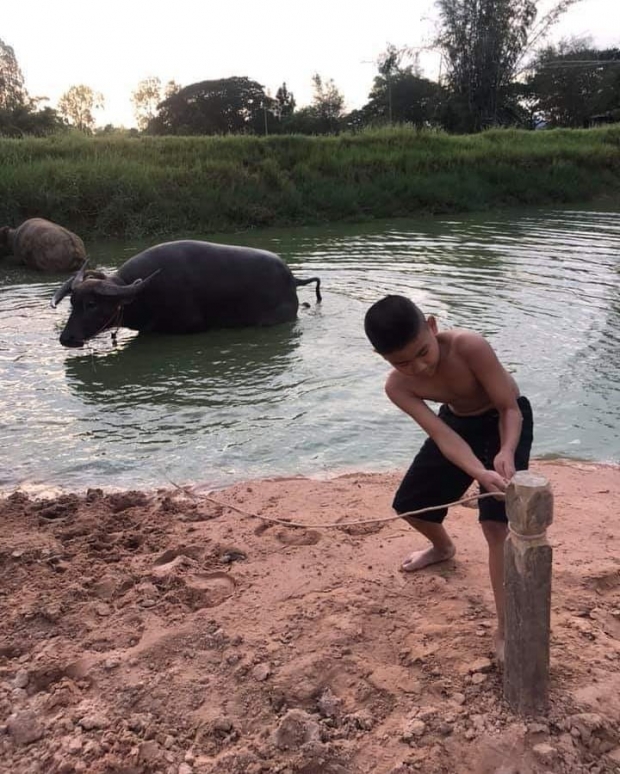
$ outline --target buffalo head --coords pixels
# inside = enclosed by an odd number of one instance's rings
[[[86,272],[87,260],[77,274],[69,278],[56,292],[51,301],[51,305],[54,309],[65,296],[70,295],[71,313],[60,338],[60,343],[67,347],[82,347],[86,341],[107,329],[121,324],[123,306],[133,301],[159,271],[159,269],[143,279],[138,279],[128,285],[116,276],[108,277],[100,272]]]

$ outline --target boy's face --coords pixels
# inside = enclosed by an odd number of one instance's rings
[[[436,337],[438,332],[436,320],[433,316],[428,316],[426,323],[415,338],[402,348],[382,356],[397,370],[405,375],[421,378],[432,378],[436,372],[440,357],[439,344]]]

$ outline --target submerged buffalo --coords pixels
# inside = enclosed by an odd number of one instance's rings
[[[4,227],[0,228],[0,257],[12,254],[19,262],[32,269],[45,272],[68,272],[79,268],[84,261],[86,253],[84,244],[81,238],[62,226],[42,218],[33,218],[25,221],[17,228]]]
[[[154,246],[129,259],[114,274],[107,276],[100,272],[86,271],[84,266],[57,290],[50,304],[55,308],[61,299],[70,294],[72,308],[70,316],[60,337],[61,344],[68,347],[81,347],[89,339],[110,328],[125,327],[143,332],[182,334],[199,332],[211,329],[250,326],[267,326],[295,320],[298,308],[297,286],[315,282],[317,300],[321,301],[319,278],[296,279],[282,259],[273,253],[251,248],[185,240]]]

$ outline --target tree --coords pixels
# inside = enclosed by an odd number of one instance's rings
[[[7,45],[0,38],[0,110],[10,110],[25,105],[28,101],[28,95],[24,83],[24,78],[16,58],[13,48]]]
[[[169,80],[164,88],[164,98],[168,98],[178,93],[182,89],[181,85],[177,83],[173,79]]]
[[[33,98],[29,96],[24,82],[24,78],[12,48],[0,40],[0,135],[12,137],[23,137],[29,135],[40,136],[52,133],[64,129],[64,124],[56,111],[49,107],[39,108],[40,103],[46,98]]]
[[[142,131],[147,131],[152,122],[156,117],[159,106],[161,102],[176,94],[181,90],[181,86],[173,80],[168,81],[164,87],[158,77],[154,76],[150,76],[139,82],[136,90],[132,92],[131,99],[134,106],[134,113],[138,128]]]
[[[95,120],[93,111],[104,107],[104,98],[102,94],[94,91],[89,87],[84,84],[73,86],[66,92],[61,97],[58,103],[58,109],[62,116],[71,124],[82,131],[91,133],[95,125]]]
[[[15,107],[13,110],[0,109],[0,136],[20,138],[27,136],[45,136],[62,131],[67,128],[57,111],[47,106],[41,109],[33,109],[30,103]]]
[[[444,97],[444,90],[438,83],[415,74],[410,67],[393,73],[389,81],[381,75],[376,77],[367,103],[362,109],[364,123],[400,122],[422,127],[438,124]]]
[[[340,120],[344,111],[344,98],[332,79],[328,79],[325,83],[319,73],[315,73],[312,78],[314,89],[314,94],[311,107],[315,114],[322,131],[319,133],[333,133],[338,131]]]
[[[511,122],[514,118],[514,94],[513,85],[520,63],[535,41],[539,41],[562,13],[578,0],[557,0],[551,10],[534,26],[539,0],[438,0],[440,16],[440,31],[438,42],[446,67],[445,80],[451,96],[450,110],[452,125],[447,128],[459,131],[478,131],[486,127]]]
[[[293,134],[317,135],[326,133],[325,123],[318,117],[315,109],[311,106],[307,106],[297,110],[282,121],[282,133]]]
[[[597,50],[586,40],[562,41],[558,46],[549,46],[542,50],[532,64],[532,72],[526,82],[527,98],[533,115],[543,119],[549,126],[578,127],[587,126],[593,116],[608,116],[612,118],[616,111],[620,111],[620,48]]]
[[[381,53],[376,62],[378,70],[378,75],[375,79],[374,89],[377,91],[384,90],[386,95],[387,117],[390,125],[394,119],[393,113],[392,88],[393,81],[404,72],[402,65],[405,58],[411,56],[411,50],[406,47],[399,48],[389,43],[385,51]],[[415,67],[415,77],[420,75],[416,56],[416,61],[406,69],[410,74]]]
[[[264,116],[263,107],[267,98],[262,85],[246,77],[232,77],[216,80],[198,82],[185,87],[170,96],[159,105],[158,115],[151,121],[151,131],[160,134],[177,134],[192,135],[199,134],[264,133]]]
[[[157,108],[163,97],[163,91],[161,82],[159,78],[150,76],[144,79],[139,82],[136,90],[132,92],[131,98],[134,108],[134,113],[138,128],[143,131],[147,129],[149,123],[155,116],[157,112]]]
[[[376,60],[378,73],[375,77],[368,103],[364,107],[347,117],[347,123],[357,126],[380,123],[406,122],[419,126],[427,126],[437,122],[443,95],[443,89],[438,83],[425,79],[421,75],[416,56],[407,48],[399,48],[389,43],[387,48]],[[407,58],[413,58],[413,62],[406,66],[402,65]]]
[[[295,99],[292,93],[288,90],[285,82],[277,90],[275,99],[278,104],[277,106],[277,110],[281,119],[285,119],[294,113],[296,105]]]

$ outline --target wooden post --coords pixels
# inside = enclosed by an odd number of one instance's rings
[[[552,549],[547,541],[546,530],[553,520],[553,496],[549,482],[543,477],[527,471],[520,471],[515,474],[506,492],[506,508],[510,531],[505,546],[505,639],[504,696],[512,710],[521,715],[534,715],[545,711],[548,701]]]

